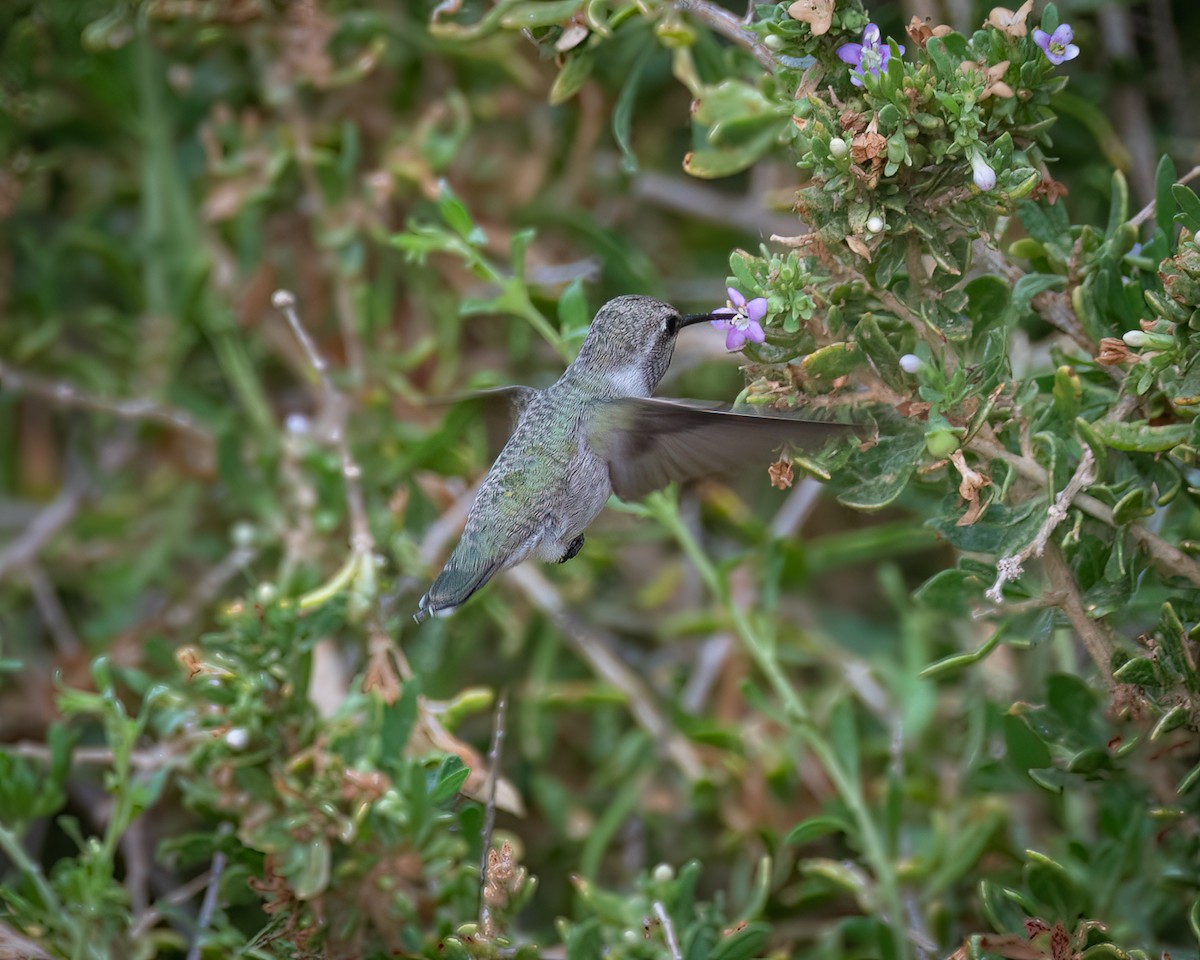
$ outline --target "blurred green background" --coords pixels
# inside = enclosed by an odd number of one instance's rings
[[[835,832],[814,828],[808,850],[782,839],[809,816],[846,815],[786,704],[766,702],[752,664],[664,523],[610,509],[591,532],[580,558],[560,568],[500,579],[455,618],[414,629],[408,619],[506,425],[475,407],[430,405],[430,398],[510,381],[544,385],[557,376],[591,315],[608,297],[650,293],[690,311],[723,301],[729,252],[797,231],[791,201],[798,174],[791,162],[769,158],[751,171],[712,183],[691,179],[680,168],[690,146],[689,97],[649,27],[638,19],[604,48],[591,77],[570,102],[548,103],[556,72],[518,33],[467,43],[431,36],[433,3],[369,0],[9,0],[0,12],[0,741],[11,746],[3,773],[44,790],[64,689],[99,690],[107,704],[78,707],[69,724],[80,749],[114,747],[106,709],[136,715],[156,683],[172,689],[174,720],[158,715],[130,736],[139,751],[167,750],[172,778],[75,890],[124,920],[92,938],[109,956],[182,956],[200,902],[161,905],[209,863],[223,819],[250,849],[252,829],[231,813],[235,803],[197,798],[221,763],[206,767],[193,735],[211,721],[213,738],[239,730],[188,697],[188,649],[271,675],[299,629],[297,668],[310,673],[243,707],[282,755],[335,737],[320,718],[357,716],[364,676],[386,691],[405,673],[380,636],[394,637],[450,736],[408,746],[417,759],[488,752],[495,691],[508,691],[502,770],[523,803],[498,812],[498,827],[541,883],[511,927],[520,942],[555,939],[554,917],[604,917],[601,927],[636,923],[654,899],[652,868],[699,858],[699,896],[720,907],[710,922],[771,921],[770,950],[807,956],[905,955],[909,949],[854,923],[886,911]],[[1084,723],[1095,742],[1129,734],[1071,675],[1078,667],[1069,632],[1031,649],[1003,646],[981,667],[934,682],[918,674],[932,661],[976,648],[989,630],[967,618],[947,619],[909,596],[924,579],[953,562],[923,523],[919,490],[887,512],[864,517],[805,487],[776,491],[763,473],[683,491],[672,515],[718,567],[737,606],[768,612],[775,658],[810,704],[834,749],[862,761],[862,798],[879,812],[895,886],[919,891],[923,957],[1022,914],[1110,922],[1126,944],[1154,951],[1196,949],[1179,903],[1191,903],[1197,877],[1195,826],[1179,840],[1131,809],[1141,799],[1138,770],[1068,798],[1038,789],[1026,773],[1047,749],[1009,711],[1015,701],[1049,702],[1046,723]],[[1129,176],[1135,209],[1152,198],[1157,157],[1170,153],[1181,171],[1200,163],[1200,5],[1182,0],[1071,0],[1058,5],[1083,51],[1057,104],[1055,173],[1074,221],[1103,223],[1114,165]],[[240,619],[325,585],[347,561],[344,479],[334,433],[343,427],[361,468],[384,602],[378,616],[339,615],[319,628]],[[438,888],[411,913],[324,956],[427,952],[461,921],[480,851],[476,813],[444,798],[459,846],[426,857],[412,882]],[[0,810],[23,849],[46,872],[77,852],[73,836],[104,836],[112,814],[105,759],[79,759],[53,776],[58,792],[41,805],[0,787]],[[731,400],[744,385],[719,336],[694,329],[682,338],[663,394]],[[227,876],[219,921],[208,918],[231,950],[278,919],[247,891],[246,877],[271,874],[260,853],[226,852],[245,871]],[[401,236],[446,215],[444,181],[487,238],[472,257],[407,255]],[[349,407],[344,423],[322,401],[305,357],[270,299],[280,287],[294,295]],[[913,15],[971,31],[989,14],[970,0],[877,3],[870,9],[892,37]],[[404,875],[405,862],[346,845],[334,855],[345,876]],[[728,45],[703,30],[694,49],[698,69],[719,73]],[[612,908],[580,906],[573,873],[619,892]],[[188,854],[155,852],[190,829],[211,839]],[[250,789],[268,816],[285,817],[269,782]],[[285,935],[260,955],[307,955]],[[6,875],[13,897],[28,898],[28,872]],[[798,860],[824,857],[825,873],[797,871]],[[1048,866],[1023,855],[1032,848],[1069,863]],[[287,909],[320,911],[321,892]]]

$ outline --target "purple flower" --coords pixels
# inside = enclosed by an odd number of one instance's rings
[[[863,86],[863,77],[867,72],[877,76],[886,67],[891,55],[890,45],[881,44],[881,35],[877,25],[869,23],[863,31],[862,43],[847,43],[837,49],[837,56],[844,62],[852,66],[851,81],[856,86]],[[898,44],[897,49],[901,55],[906,49]]]
[[[1073,43],[1073,32],[1070,26],[1064,23],[1058,26],[1051,35],[1040,29],[1034,29],[1033,38],[1036,45],[1041,48],[1052,64],[1059,65],[1078,56],[1080,52],[1079,47]]]
[[[746,342],[762,343],[766,337],[760,322],[766,317],[768,303],[766,298],[759,297],[747,302],[743,294],[734,288],[726,288],[730,303],[727,307],[711,311],[714,319],[710,322],[714,328],[727,330],[725,345],[727,350],[732,351],[740,350]]]

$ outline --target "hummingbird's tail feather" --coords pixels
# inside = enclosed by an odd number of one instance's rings
[[[464,602],[502,569],[503,565],[500,561],[480,562],[480,558],[463,557],[461,548],[454,551],[442,571],[419,602],[418,609],[413,615],[416,622],[420,623],[431,616],[447,615]]]

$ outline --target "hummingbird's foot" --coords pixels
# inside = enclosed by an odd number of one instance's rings
[[[578,554],[582,547],[585,539],[583,534],[580,534],[571,542],[566,551],[556,563],[564,563],[570,560]]]

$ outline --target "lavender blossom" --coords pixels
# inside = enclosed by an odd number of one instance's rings
[[[1051,35],[1040,29],[1034,29],[1033,38],[1036,45],[1041,48],[1051,63],[1057,66],[1078,56],[1080,52],[1079,47],[1073,43],[1073,32],[1070,26],[1064,23],[1058,26]]]
[[[765,335],[761,322],[766,316],[768,303],[766,298],[760,297],[747,301],[741,292],[733,288],[726,288],[730,304],[726,307],[712,311],[712,327],[727,331],[725,343],[726,349],[730,351],[740,350],[746,342],[760,343],[764,341]]]
[[[862,86],[866,72],[878,76],[887,65],[891,54],[890,46],[881,42],[881,35],[878,26],[870,22],[864,30],[861,43],[847,43],[837,49],[837,56],[844,62],[852,66],[851,81],[856,86]],[[905,48],[898,44],[897,48],[900,54],[904,54]]]

